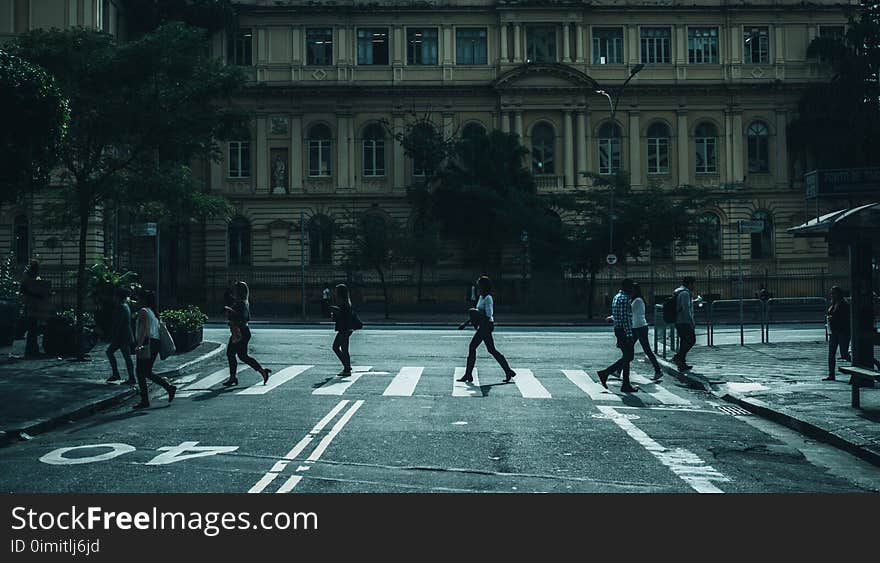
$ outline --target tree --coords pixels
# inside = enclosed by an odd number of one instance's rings
[[[807,50],[808,57],[816,57],[830,65],[832,72],[830,82],[810,86],[803,94],[799,102],[797,119],[791,124],[788,135],[795,151],[811,156],[816,168],[862,167],[880,164],[880,101],[880,4],[874,0],[862,0],[856,14],[851,16],[844,36],[820,35],[811,42]]]
[[[213,32],[232,27],[236,20],[236,13],[231,0],[121,0],[126,32],[130,35],[137,37],[154,31],[164,24],[173,21],[179,21],[193,27],[197,27]]]
[[[379,277],[383,293],[385,319],[390,318],[390,303],[385,272],[391,265],[394,255],[400,248],[399,228],[392,220],[388,220],[375,213],[368,212],[360,214],[353,214],[347,225],[340,228],[341,238],[347,240],[349,245],[345,253],[344,261],[347,267],[358,270],[371,270],[376,272]]]
[[[670,189],[654,184],[643,190],[633,190],[626,172],[609,176],[586,173],[594,185],[592,189],[578,191],[570,196],[560,198],[559,205],[571,215],[565,230],[564,262],[570,272],[581,274],[588,285],[587,312],[589,317],[593,316],[596,276],[606,265],[606,257],[611,251],[620,258],[637,257],[652,246],[659,247],[675,244],[682,247],[695,241],[697,230],[697,216],[694,212],[706,206],[710,197],[705,189],[686,186]],[[614,195],[613,213],[614,221],[613,245],[610,244],[610,215],[612,190]]]
[[[69,105],[53,77],[40,67],[8,52],[0,50],[0,107],[3,113],[0,131],[0,169],[4,170],[0,178],[0,205],[17,201],[21,196],[47,184],[51,171],[58,161],[60,148],[66,134],[70,117]]]
[[[218,139],[223,139],[243,117],[230,103],[228,98],[244,84],[240,71],[208,56],[205,32],[174,22],[129,43],[119,44],[108,34],[81,28],[65,30],[35,30],[19,37],[12,52],[51,71],[71,105],[70,131],[61,149],[61,182],[56,205],[48,207],[48,219],[60,224],[75,224],[79,232],[76,311],[77,333],[81,336],[86,287],[86,241],[90,217],[103,206],[166,217],[199,216],[226,212],[227,204],[221,199],[207,194],[190,172],[187,164],[200,157],[219,157]]]
[[[412,208],[411,227],[407,236],[400,239],[400,249],[401,257],[408,259],[417,266],[417,301],[421,303],[425,268],[436,266],[441,259],[447,256],[440,237],[440,225],[434,214],[433,205],[433,194],[422,184],[408,188],[407,197]]]

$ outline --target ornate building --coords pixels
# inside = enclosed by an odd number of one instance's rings
[[[282,303],[299,302],[292,289],[304,258],[310,282],[327,281],[340,274],[341,242],[334,237],[334,226],[355,211],[368,211],[406,228],[409,218],[405,189],[421,174],[381,124],[401,128],[409,111],[427,112],[443,135],[461,134],[471,127],[515,132],[526,146],[540,191],[551,193],[585,185],[580,170],[605,174],[621,168],[630,172],[634,186],[696,184],[724,192],[724,204],[702,211],[699,243],[683,252],[662,249],[618,264],[613,274],[726,276],[737,268],[737,220],[763,220],[764,232],[741,235],[747,273],[835,270],[835,250],[820,242],[792,238],[785,230],[804,221],[805,209],[802,175],[812,167],[808,155],[792,154],[786,135],[802,89],[811,82],[828,78],[828,66],[806,56],[808,43],[818,35],[843,33],[845,7],[858,4],[853,0],[727,2],[718,0],[586,1],[489,0],[363,1],[252,0],[239,2],[239,30],[213,37],[213,54],[246,68],[251,82],[239,103],[255,111],[252,126],[224,147],[224,159],[203,170],[211,190],[228,196],[237,210],[231,222],[214,221],[177,238],[179,264],[193,285],[224,286],[229,276],[246,276]],[[0,35],[39,25],[79,23],[73,9],[92,14],[96,26],[110,27],[107,9],[99,16],[101,2],[61,1],[68,9],[48,23],[34,16],[52,0],[0,0]],[[613,124],[608,97],[637,69],[621,96]],[[0,244],[12,244],[15,216],[3,215]],[[454,259],[439,266],[434,279],[457,275]],[[394,273],[406,278],[410,271],[401,264]],[[21,6],[31,6],[26,25]]]

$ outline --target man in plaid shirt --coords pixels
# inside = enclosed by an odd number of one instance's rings
[[[622,371],[623,383],[620,391],[631,393],[639,390],[630,384],[630,364],[634,356],[634,347],[635,341],[632,329],[632,312],[630,298],[633,288],[633,281],[627,278],[622,281],[621,288],[612,301],[612,316],[615,335],[617,339],[617,346],[621,349],[622,357],[606,369],[597,371],[602,386],[607,389],[607,381],[609,374],[618,371]]]

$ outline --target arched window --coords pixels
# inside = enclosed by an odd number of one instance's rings
[[[373,123],[364,128],[363,139],[363,177],[380,177],[385,175],[385,132],[382,126],[377,123]]]
[[[751,124],[747,130],[748,160],[748,171],[751,173],[764,173],[769,171],[769,130],[766,124],[757,120]]]
[[[600,127],[597,138],[599,158],[599,174],[612,174],[621,171],[621,130],[619,126],[610,122],[607,122]]]
[[[315,215],[310,220],[308,226],[309,239],[310,259],[310,264],[332,264],[333,227],[333,223],[331,219],[325,215]]]
[[[328,126],[324,124],[316,124],[309,129],[307,142],[308,152],[309,176],[316,177],[330,177],[332,170],[331,164],[332,138],[332,134]]]
[[[752,220],[757,221],[763,221],[764,227],[761,232],[751,234],[751,257],[757,259],[773,257],[773,227],[771,215],[765,211],[756,211],[752,216]]]
[[[236,216],[230,222],[228,228],[228,238],[229,244],[228,261],[230,266],[243,265],[248,265],[251,261],[251,227],[249,221],[245,218],[241,216]]]
[[[698,256],[700,260],[714,259],[718,259],[722,257],[721,238],[721,225],[720,218],[715,213],[707,212],[700,216],[698,223]]]
[[[551,125],[545,123],[539,123],[534,126],[532,130],[532,170],[534,174],[554,174],[555,168],[555,133]]]
[[[481,138],[487,134],[486,130],[481,124],[474,122],[470,122],[463,127],[461,136],[465,139]]]
[[[713,124],[704,122],[697,126],[695,133],[696,161],[696,174],[716,174],[718,165],[717,160],[717,130]]]
[[[648,174],[669,174],[669,142],[670,134],[668,126],[664,123],[660,122],[655,122],[648,128],[647,133]]]
[[[28,218],[23,214],[15,217],[14,224],[14,248],[16,256],[16,260],[19,265],[26,265],[30,258],[30,236]]]

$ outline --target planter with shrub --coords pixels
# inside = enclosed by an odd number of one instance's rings
[[[208,318],[198,307],[191,305],[185,309],[174,309],[162,311],[159,319],[164,322],[175,343],[177,353],[184,353],[194,349],[203,341],[203,327]]]
[[[130,271],[123,273],[117,272],[103,261],[99,261],[88,269],[88,287],[90,296],[95,305],[95,319],[96,331],[101,338],[108,341],[112,327],[115,304],[114,296],[116,289],[127,289],[130,295],[137,295],[142,287],[138,280],[138,274]]]
[[[21,308],[20,283],[15,271],[17,266],[14,252],[10,252],[0,264],[0,347],[11,346],[15,340],[17,329],[21,324]]]
[[[47,322],[43,339],[43,348],[46,354],[54,356],[74,356],[88,354],[98,341],[94,329],[95,319],[90,313],[84,313],[84,324],[81,350],[76,349],[76,336],[75,313],[71,308],[51,317]]]

